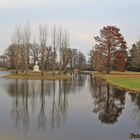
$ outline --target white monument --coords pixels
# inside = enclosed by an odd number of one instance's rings
[[[36,60],[35,65],[33,68],[34,73],[35,72],[39,72],[40,70],[39,71],[38,60],[37,62]]]

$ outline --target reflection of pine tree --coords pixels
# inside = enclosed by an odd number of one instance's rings
[[[98,113],[98,117],[101,122],[107,124],[112,124],[118,121],[118,118],[122,112],[122,111],[124,108],[125,100],[125,96],[124,91],[117,89],[112,87],[112,88],[108,85],[106,84],[102,81],[98,79],[94,79],[92,82],[94,88],[93,88],[89,87],[93,90],[94,89],[94,91],[92,91],[92,95],[94,99],[94,104],[95,106],[93,112]]]

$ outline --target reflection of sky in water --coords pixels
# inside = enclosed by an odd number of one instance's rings
[[[74,139],[79,140],[96,140],[100,139],[109,140],[122,140],[127,140],[130,133],[139,133],[138,131],[140,127],[140,120],[139,113],[140,115],[139,104],[139,94],[126,94],[122,91],[109,87],[109,94],[108,94],[106,85],[94,80],[91,83],[89,77],[83,76],[78,78],[67,81],[45,81],[43,82],[38,80],[34,81],[30,80],[12,80],[0,79],[0,87],[1,91],[0,98],[0,136],[7,140],[11,139],[23,139],[36,140],[40,139],[55,140],[70,140]],[[117,116],[113,124],[105,123],[107,118],[103,118],[108,116],[107,112],[110,108],[110,114],[112,114],[111,109],[115,109],[112,111],[119,111],[119,113],[116,112]],[[104,110],[106,111],[102,116],[102,113]],[[2,71],[0,74],[2,75]],[[118,108],[122,108],[118,110]],[[95,110],[97,111],[95,114]]]

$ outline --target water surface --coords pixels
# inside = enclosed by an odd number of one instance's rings
[[[0,135],[0,139],[7,140],[20,140],[87,140],[128,140],[130,133],[139,133],[140,127],[140,94],[129,93],[110,86],[99,80],[85,75],[73,76],[70,80],[66,81],[62,81],[58,80],[54,81],[38,80],[17,80],[13,79],[11,80],[0,78]],[[1,76],[7,73],[1,72],[0,71],[0,76]]]

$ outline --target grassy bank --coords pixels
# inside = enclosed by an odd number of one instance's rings
[[[0,71],[7,71],[7,69],[5,68],[0,68]]]
[[[131,92],[139,92],[140,94],[140,73],[136,72],[113,72],[109,74],[94,73],[93,75],[96,77],[103,79],[108,83],[118,87],[119,88],[130,91]]]
[[[43,77],[41,74],[41,72],[29,72],[26,74],[22,73],[16,74],[10,74],[2,77],[2,78],[13,79],[24,79],[39,80],[44,80],[42,79],[47,80],[67,80],[68,78],[69,77],[65,74],[54,74],[54,75],[50,72],[45,72]]]

